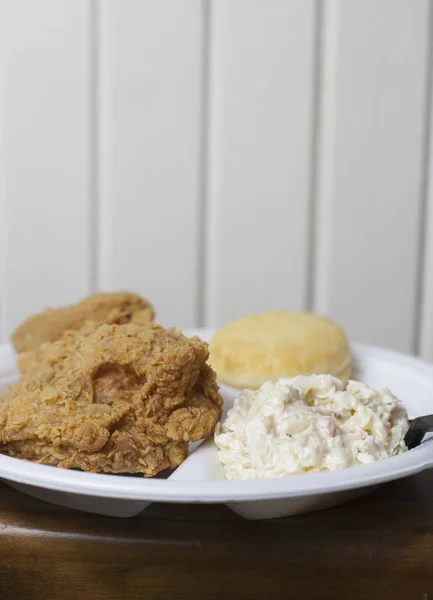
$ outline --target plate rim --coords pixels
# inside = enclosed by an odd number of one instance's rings
[[[415,474],[433,466],[433,439],[429,439],[416,449],[375,463],[347,468],[332,472],[295,475],[280,478],[243,481],[215,481],[197,482],[193,481],[132,477],[122,475],[90,473],[37,464],[24,460],[0,454],[0,478],[33,487],[80,495],[136,501],[152,501],[174,503],[233,503],[310,496],[364,488]],[[431,380],[433,389],[433,365],[420,358],[396,351],[354,342],[351,346],[354,358],[362,361],[376,357],[410,368]],[[183,328],[184,334],[209,338],[215,330],[208,328]],[[13,351],[9,344],[2,344],[0,348],[0,354]],[[4,375],[0,364],[0,380]]]

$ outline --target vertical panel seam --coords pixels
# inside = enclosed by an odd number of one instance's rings
[[[203,229],[205,245],[205,251],[203,265],[203,326],[210,326],[213,321],[213,315],[212,294],[216,275],[215,268],[215,254],[213,245],[216,237],[218,223],[215,199],[215,182],[217,177],[215,159],[215,133],[217,113],[217,107],[215,101],[215,91],[216,29],[217,19],[216,12],[217,8],[213,0],[208,0],[207,55],[207,71],[206,76],[207,102],[206,129],[206,159],[204,163],[206,182],[206,211],[204,215],[204,225]]]
[[[6,154],[4,146],[4,131],[5,123],[3,106],[0,106],[0,117],[0,291],[0,342],[5,337],[7,328],[7,253],[8,249],[7,238],[7,216],[6,193],[6,167],[5,162]],[[0,95],[4,92],[0,90]]]
[[[208,167],[209,145],[209,99],[210,95],[209,84],[210,47],[211,23],[212,13],[210,0],[202,0],[202,44],[201,71],[200,75],[201,107],[199,152],[199,177],[198,204],[199,216],[197,224],[198,230],[198,257],[197,280],[197,303],[196,324],[203,327],[205,323],[206,283],[206,270],[208,251],[207,243],[208,239],[207,231],[208,211]]]
[[[98,105],[99,97],[98,93],[99,71],[99,21],[98,0],[89,0],[89,17],[90,21],[89,32],[90,37],[89,44],[90,48],[89,87],[89,203],[89,226],[88,230],[89,240],[89,279],[88,284],[90,292],[94,292],[96,288],[97,278],[97,262],[99,207],[98,170],[99,166],[98,157]]]
[[[315,194],[312,218],[314,225],[313,229],[314,241],[312,245],[313,256],[311,262],[311,309],[317,312],[326,313],[330,310],[327,305],[326,288],[329,271],[330,234],[331,202],[329,189],[332,172],[334,156],[330,146],[334,132],[335,88],[335,75],[337,67],[338,54],[339,12],[340,7],[337,0],[321,0],[321,6],[319,40],[318,44],[320,57],[318,81],[319,87],[317,94],[317,110],[315,170]]]
[[[412,348],[417,355],[422,352],[424,343],[423,338],[423,333],[426,329],[424,321],[426,317],[427,309],[425,305],[425,299],[427,284],[427,268],[429,264],[429,259],[426,255],[427,246],[426,242],[428,233],[429,222],[428,217],[428,203],[432,190],[430,167],[432,134],[431,129],[432,124],[433,76],[433,11],[431,2],[427,2],[428,17],[427,48],[426,81],[424,119],[424,136],[422,152],[422,178],[420,194],[419,239],[417,260],[416,291]]]
[[[7,297],[7,227],[6,222],[7,218],[6,201],[6,173],[5,162],[4,139],[4,129],[3,110],[0,113],[0,291],[0,342],[4,338],[6,330],[7,306],[6,307]]]
[[[321,89],[322,63],[321,59],[322,11],[323,9],[321,0],[315,0],[314,7],[315,5],[314,16],[315,23],[314,30],[313,73],[312,77],[313,81],[312,105],[311,109],[312,119],[311,146],[310,152],[309,187],[309,212],[307,260],[306,291],[306,295],[305,302],[307,310],[313,310],[315,292],[316,254],[316,238],[317,234],[316,227],[317,202],[318,186],[318,173],[320,122]]]
[[[111,234],[112,218],[107,176],[108,178],[107,162],[110,156],[109,137],[109,117],[110,105],[114,91],[108,87],[109,70],[113,66],[109,63],[108,52],[108,44],[113,42],[109,38],[109,12],[114,10],[113,4],[107,0],[99,0],[94,0],[96,9],[95,66],[94,100],[95,183],[95,218],[96,216],[94,239],[95,261],[95,289],[106,291],[112,288],[113,259]]]
[[[5,106],[6,102],[6,81],[7,59],[5,37],[2,33],[4,33],[4,26],[0,30],[0,291],[0,341],[6,336],[7,302],[7,252],[8,248],[7,239],[7,208],[6,197],[7,193],[6,184],[6,159],[5,136],[6,110]]]

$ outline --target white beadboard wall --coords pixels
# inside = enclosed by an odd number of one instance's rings
[[[345,327],[351,339],[419,354],[433,361],[433,233],[432,0],[73,0],[0,0],[0,337],[4,342],[23,317],[44,307],[72,302],[95,290],[132,289],[153,300],[163,325],[218,325],[241,315],[274,307],[312,309],[335,319]]]

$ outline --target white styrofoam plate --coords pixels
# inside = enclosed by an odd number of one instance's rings
[[[341,503],[367,492],[380,484],[416,473],[433,466],[433,440],[430,436],[419,448],[373,464],[349,468],[338,471],[253,481],[227,481],[219,461],[213,441],[209,440],[195,450],[175,472],[166,478],[145,479],[141,477],[95,474],[40,465],[0,454],[0,477],[14,487],[41,499],[86,511],[117,516],[131,516],[144,510],[152,501],[176,503],[223,503],[246,518],[257,519],[297,514]],[[388,387],[403,400],[411,418],[433,412],[433,366],[416,358],[385,350],[354,344],[352,348],[356,367],[355,377],[376,388]],[[18,377],[12,347],[0,345],[0,393]],[[236,391],[222,386],[226,411],[232,404]],[[213,331],[202,330],[185,330],[185,335],[197,335],[208,342]]]

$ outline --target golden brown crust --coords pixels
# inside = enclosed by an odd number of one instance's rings
[[[137,295],[127,292],[117,293],[98,293],[84,299],[76,304],[56,309],[49,308],[42,312],[31,316],[24,321],[12,334],[12,342],[17,352],[24,352],[36,349],[44,342],[52,342],[58,339],[68,329],[77,330],[87,321],[93,321],[101,323],[114,323],[121,324],[132,322],[139,324],[154,320],[154,310],[148,301]]]
[[[165,330],[157,324],[140,325],[101,325],[89,322],[79,331],[69,330],[57,342],[44,344],[40,349],[41,361],[25,371],[20,382],[12,386],[0,399],[0,450],[11,455],[45,464],[108,473],[142,473],[149,477],[168,467],[175,467],[187,457],[189,441],[196,441],[212,434],[221,415],[222,398],[219,394],[215,374],[207,364],[208,346],[197,338],[187,339],[177,330]]]
[[[210,362],[217,373],[219,381],[233,387],[256,389],[267,380],[294,376],[298,374],[329,373],[347,382],[351,371],[351,361],[350,348],[341,328],[330,320],[311,313],[288,311],[271,311],[232,321],[216,333],[210,344]]]

